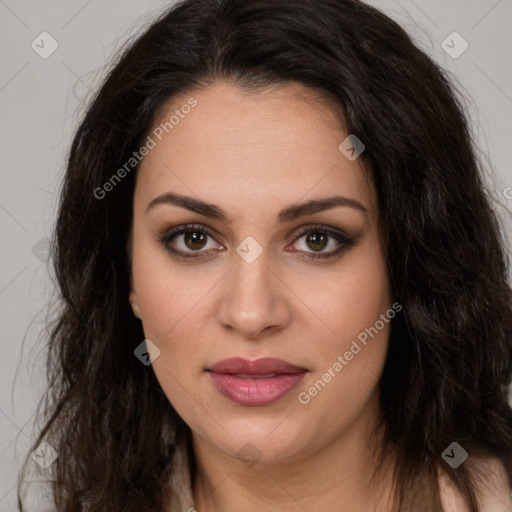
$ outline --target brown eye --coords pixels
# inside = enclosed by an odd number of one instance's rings
[[[206,242],[207,236],[203,233],[196,231],[188,231],[184,233],[184,242],[187,247],[192,250],[198,250],[203,248]]]
[[[302,230],[297,237],[294,244],[299,253],[302,253],[301,257],[318,260],[323,259],[334,258],[340,255],[347,249],[355,245],[355,240],[342,231],[320,225],[316,225]]]
[[[321,233],[317,232],[313,232],[308,234],[306,238],[306,242],[310,248],[315,250],[315,251],[324,249],[327,245],[328,241],[328,237]]]
[[[193,225],[185,225],[179,227],[164,235],[160,239],[161,244],[174,256],[181,259],[211,256],[212,250],[223,250],[224,247],[215,242],[215,234],[210,230],[205,227],[200,227]]]

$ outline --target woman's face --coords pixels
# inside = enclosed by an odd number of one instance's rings
[[[384,364],[392,315],[390,291],[384,255],[379,239],[376,197],[360,158],[338,147],[347,137],[331,108],[299,84],[249,93],[233,85],[219,83],[199,92],[174,98],[162,116],[163,123],[176,114],[166,130],[154,125],[150,150],[139,167],[134,198],[132,287],[129,299],[135,315],[141,319],[145,335],[161,352],[151,349],[153,369],[169,401],[192,430],[194,441],[212,451],[240,459],[272,462],[297,460],[321,449],[359,427],[370,424],[378,413],[377,383]],[[189,231],[165,238],[173,229],[193,224]],[[176,205],[167,194],[190,198]],[[280,363],[268,360],[259,365],[250,362],[264,358],[281,359]],[[246,360],[245,366],[236,361],[217,364],[232,357]],[[331,203],[314,203],[336,197]]]

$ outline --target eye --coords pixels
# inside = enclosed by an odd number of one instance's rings
[[[304,257],[312,259],[324,259],[336,256],[346,249],[355,245],[355,240],[341,231],[331,229],[321,225],[306,228],[296,237],[296,241],[304,238],[304,242],[299,250],[305,253]],[[323,251],[330,246],[331,250]],[[309,248],[313,252],[308,252]]]
[[[205,227],[200,227],[196,225],[184,225],[175,229],[161,237],[161,242],[165,248],[178,258],[193,258],[201,256],[209,252],[207,245],[209,237],[214,238],[215,236],[213,232]],[[222,245],[212,243],[211,249],[224,249]],[[197,255],[192,253],[203,253]]]

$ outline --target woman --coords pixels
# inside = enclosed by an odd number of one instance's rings
[[[171,8],[124,52],[98,92],[77,132],[70,151],[55,233],[54,261],[64,305],[50,337],[50,382],[44,427],[33,448],[46,441],[59,455],[52,465],[56,506],[65,511],[333,511],[511,511],[512,411],[506,396],[512,373],[512,314],[507,262],[498,222],[485,191],[464,112],[444,74],[392,20],[358,0],[186,0]]]

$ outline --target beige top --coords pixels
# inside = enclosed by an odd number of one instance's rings
[[[173,491],[171,499],[166,512],[196,512],[194,507],[192,491],[191,477],[189,459],[185,443],[182,442],[178,444],[173,460],[173,467],[170,485]]]
[[[487,512],[512,512],[512,494],[509,479],[504,466],[498,459],[481,461],[485,474],[489,475],[489,481],[483,484],[479,490],[484,501],[482,511]],[[171,500],[165,512],[197,512],[194,507],[189,459],[186,444],[182,441],[177,448],[173,460],[173,472],[170,484],[173,492]],[[440,488],[441,500],[445,512],[469,512],[445,475],[440,475]]]

